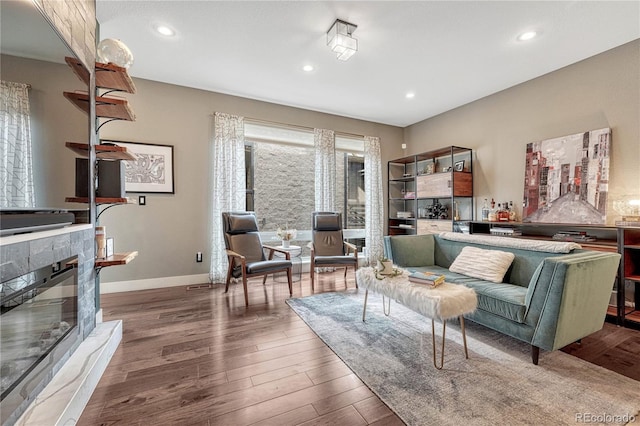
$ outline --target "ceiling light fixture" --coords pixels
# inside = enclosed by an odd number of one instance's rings
[[[169,27],[164,25],[160,25],[156,26],[156,31],[161,34],[165,36],[171,36],[175,35],[175,31]]]
[[[338,18],[327,32],[327,44],[331,49],[337,55],[337,59],[344,61],[348,60],[358,49],[357,39],[352,37],[352,33],[356,30],[357,26],[339,19]]]
[[[536,37],[538,33],[535,31],[528,31],[519,35],[517,38],[518,41],[527,41],[532,39]]]
[[[415,93],[411,92],[409,92],[404,96],[408,99],[411,99],[415,97]]]
[[[311,65],[305,65],[304,64],[303,69],[306,72],[310,72],[314,70],[314,67]]]

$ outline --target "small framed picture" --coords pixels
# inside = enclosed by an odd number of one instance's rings
[[[114,252],[114,239],[112,238],[107,238],[106,241],[106,257],[108,257],[113,256]]]
[[[465,160],[461,160],[454,163],[454,170],[460,172],[461,172],[464,170],[464,166]]]

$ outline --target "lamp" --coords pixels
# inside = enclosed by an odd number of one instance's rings
[[[357,39],[353,38],[352,34],[358,26],[336,18],[336,20],[328,31],[327,34],[327,44],[331,49],[337,55],[337,59],[344,61],[348,60],[358,49]]]

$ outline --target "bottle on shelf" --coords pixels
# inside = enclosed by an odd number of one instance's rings
[[[503,203],[502,205],[498,203],[498,207],[497,218],[499,222],[505,222],[509,221],[509,213],[507,203]]]
[[[509,221],[516,221],[516,219],[517,219],[515,210],[513,206],[513,202],[511,200],[509,203]]]
[[[488,221],[489,219],[489,207],[487,198],[485,198],[484,201],[481,212],[482,220],[483,221]]]
[[[488,217],[488,221],[490,222],[494,222],[498,221],[497,212],[496,208],[495,207],[495,202],[492,197],[491,203],[491,207],[489,211]]]

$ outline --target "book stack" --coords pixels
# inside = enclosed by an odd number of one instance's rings
[[[586,231],[559,231],[558,233],[554,234],[552,238],[553,240],[573,242],[589,242],[596,241],[596,238],[587,234]]]
[[[409,211],[398,211],[397,214],[397,218],[402,219],[414,218],[413,217],[413,212]]]
[[[424,285],[434,288],[445,282],[445,276],[428,272],[413,272],[408,276],[408,280],[413,283]]]
[[[491,227],[490,232],[491,235],[504,236],[521,236],[522,234],[520,230],[508,227],[497,227],[493,226],[495,227]]]

